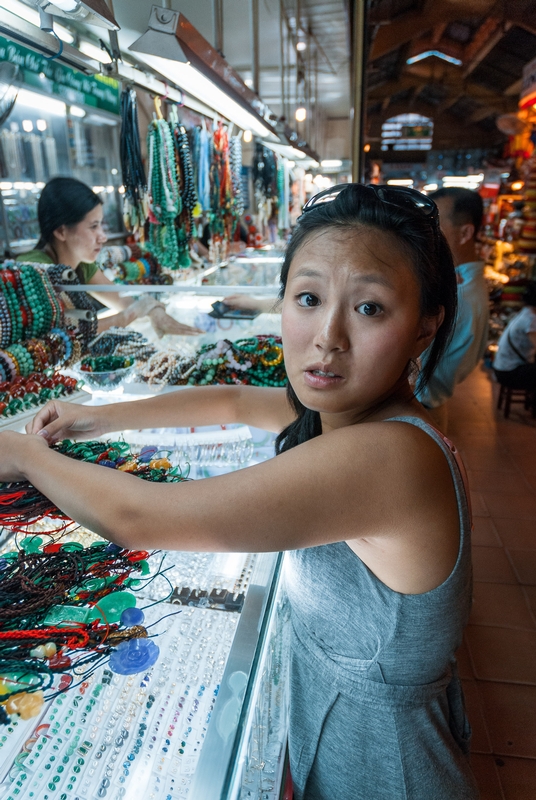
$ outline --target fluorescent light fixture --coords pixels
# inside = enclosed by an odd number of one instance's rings
[[[305,107],[300,107],[296,109],[295,116],[296,121],[301,122],[305,121],[307,116],[307,112]]]
[[[243,141],[246,143],[250,143],[252,140],[252,134],[251,130],[248,129],[244,131],[243,137]]]
[[[92,189],[94,193],[99,194],[105,192],[105,187],[103,186],[93,186]]]
[[[34,123],[30,120],[26,119],[22,121],[22,126],[24,131],[28,133],[32,132],[34,127],[33,124]]]
[[[123,194],[125,193],[125,189],[124,185],[120,185],[118,189],[119,194]]]
[[[342,160],[337,159],[333,159],[331,160],[322,160],[320,163],[321,166],[325,168],[335,168],[342,167]]]
[[[100,63],[107,64],[111,63],[111,59],[109,55],[106,51],[86,40],[81,40],[79,46],[80,51],[91,58],[100,62]]]
[[[1,7],[13,13],[17,16],[34,25],[40,28],[40,16],[38,10],[28,6],[18,0],[1,0]],[[71,45],[74,41],[74,36],[68,29],[61,25],[55,23],[54,31],[63,42]]]
[[[252,89],[253,86],[253,80],[250,78],[246,78],[244,81],[245,85]]]
[[[66,106],[64,102],[35,92],[20,88],[17,99],[17,104],[28,106],[35,111],[47,112],[50,114],[62,116],[66,114]]]
[[[172,81],[182,89],[203,102],[243,130],[249,130],[262,137],[268,136],[270,132],[255,115],[249,112],[195,68],[190,63],[184,63],[140,52],[139,57],[168,80]]]
[[[119,26],[114,18],[107,5],[106,0],[53,0],[36,0],[38,6],[45,12],[54,16],[58,15],[67,17],[82,22],[107,28],[113,30],[119,30]]]
[[[80,118],[84,118],[86,115],[86,111],[82,108],[79,107],[75,105],[71,105],[70,108],[70,114],[73,116]]]
[[[447,62],[457,66],[461,66],[463,62],[459,59],[448,55],[440,51],[436,50],[427,50],[420,53],[407,59],[406,63],[409,65],[416,63],[430,57],[434,56]]]
[[[46,120],[42,119],[38,119],[36,122],[36,126],[38,130],[42,132],[46,131],[48,126]]]
[[[289,159],[306,159],[307,157],[305,153],[289,145],[282,144],[269,141],[265,141],[264,145],[275,152]]]
[[[484,176],[483,172],[478,174],[462,176],[445,176],[443,179],[443,186],[446,187],[452,186],[453,187],[459,187],[471,189],[476,189],[483,180]]]
[[[432,192],[437,190],[438,188],[438,184],[436,183],[431,183],[423,186],[423,191],[426,192]]]
[[[409,187],[413,187],[414,181],[411,179],[392,179],[387,181],[388,186],[389,185],[396,186]]]
[[[110,185],[106,186],[106,192],[109,194],[113,193],[114,189],[114,187],[113,185]]]
[[[0,190],[4,191],[8,191],[12,189],[13,187],[12,183],[10,182],[0,182]]]

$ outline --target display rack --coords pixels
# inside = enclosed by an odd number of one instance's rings
[[[19,431],[23,430],[25,426],[38,412],[42,406],[37,406],[10,417],[0,418],[0,431],[5,430],[14,430]],[[87,391],[81,390],[73,393],[69,395],[65,395],[59,398],[62,402],[67,402],[81,404],[86,403],[90,397]]]

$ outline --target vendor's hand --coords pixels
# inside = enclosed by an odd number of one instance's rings
[[[149,315],[152,326],[156,334],[161,338],[166,334],[177,335],[187,335],[191,336],[205,334],[203,330],[183,324],[176,320],[165,312],[163,308],[157,307]]]
[[[16,482],[26,480],[25,465],[39,461],[39,452],[48,446],[43,437],[29,436],[12,431],[5,431],[0,433],[0,482]]]
[[[66,438],[77,439],[88,439],[95,438],[105,433],[107,429],[104,424],[104,418],[106,407],[98,408],[85,406],[53,400],[47,403],[26,426],[26,434],[36,434],[50,444]]]
[[[250,311],[254,311],[258,310],[256,300],[258,299],[250,295],[236,294],[227,297],[223,299],[223,302],[231,308]]]

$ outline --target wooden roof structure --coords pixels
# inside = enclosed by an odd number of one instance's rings
[[[381,126],[386,120],[401,114],[412,113],[431,118],[434,122],[433,149],[486,148],[500,144],[507,137],[497,129],[496,120],[499,115],[517,112],[523,66],[536,57],[536,0],[392,0],[369,0],[368,18],[370,41],[367,76],[367,139],[371,145],[370,157],[385,158],[387,154],[380,149]],[[409,64],[407,60],[430,51],[437,51],[461,63],[455,64],[433,55]],[[412,151],[389,151],[389,161],[410,161]]]

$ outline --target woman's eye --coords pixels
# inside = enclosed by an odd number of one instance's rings
[[[313,307],[319,305],[319,299],[315,295],[308,293],[305,293],[298,295],[298,305],[305,307]]]
[[[382,312],[382,308],[378,304],[374,303],[362,303],[357,309],[359,313],[368,316],[377,316]]]

